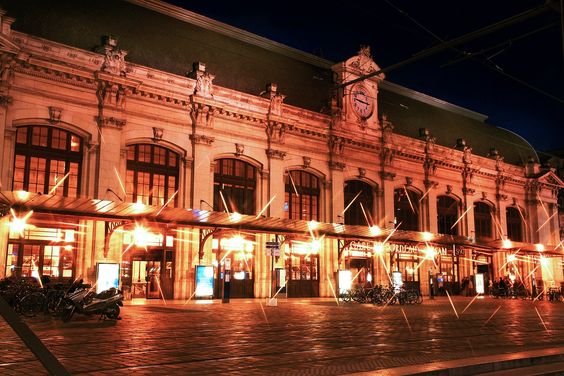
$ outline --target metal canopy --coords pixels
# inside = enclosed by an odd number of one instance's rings
[[[193,227],[203,229],[219,228],[260,233],[291,235],[298,237],[308,237],[312,234],[318,239],[325,237],[345,240],[410,242],[415,243],[425,243],[424,232],[384,229],[376,237],[368,226],[348,225],[318,222],[313,226],[309,221],[237,214],[204,210],[151,206],[140,204],[85,198],[72,198],[55,195],[35,194],[19,191],[0,191],[0,212],[4,215],[9,213],[10,208],[22,213],[31,210],[37,213],[76,216],[82,218],[95,219],[107,221],[143,221]],[[490,250],[503,249],[501,239],[486,243],[480,243],[466,237],[440,234],[433,234],[429,243],[449,247],[454,245]],[[536,251],[534,244],[513,242],[512,249],[526,251]],[[555,249],[547,249],[547,253],[563,254]]]

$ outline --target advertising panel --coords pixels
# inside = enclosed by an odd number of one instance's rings
[[[196,267],[195,280],[196,287],[195,294],[196,298],[203,298],[201,297],[211,298],[213,295],[214,277],[214,271],[213,266],[209,265],[197,265]]]
[[[97,272],[96,293],[99,293],[108,289],[112,287],[119,288],[119,279],[120,267],[118,263],[97,263]]]
[[[352,288],[352,272],[349,270],[339,270],[339,294],[344,294]]]
[[[484,278],[484,274],[482,273],[477,273],[475,276],[475,285],[476,293],[479,294],[484,294],[485,290]]]

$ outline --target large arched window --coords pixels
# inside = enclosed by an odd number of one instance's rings
[[[178,195],[173,194],[178,190],[179,174],[179,155],[172,151],[156,145],[146,144],[135,144],[127,147],[127,163],[126,184],[127,200],[130,202],[140,202],[150,205],[164,205],[174,195],[173,202],[169,203],[170,206],[178,206]]]
[[[255,214],[256,171],[255,167],[248,163],[240,160],[229,158],[217,160],[215,164],[214,177],[214,201],[213,205],[215,211],[224,211],[226,205],[229,212],[237,212],[241,214]]]
[[[491,206],[483,202],[476,202],[474,205],[474,214],[475,234],[476,238],[492,238],[493,231],[492,226],[492,210]]]
[[[518,208],[514,207],[507,207],[506,212],[507,233],[507,237],[511,240],[521,242],[523,241],[523,223],[521,214]]]
[[[346,210],[344,216],[344,223],[351,225],[363,225],[367,226],[375,224],[372,218],[373,200],[372,187],[368,184],[359,180],[350,180],[345,183],[344,196],[344,207]]]
[[[458,235],[458,230],[455,224],[458,219],[458,202],[451,197],[442,195],[437,198],[437,216],[438,232],[441,234]]]
[[[69,197],[77,197],[80,193],[81,170],[83,149],[83,140],[75,134],[61,129],[43,126],[27,126],[17,128],[16,136],[13,190],[21,190],[33,192],[57,194]]]
[[[304,171],[295,170],[289,172],[285,177],[285,201],[284,206],[285,218],[293,219],[312,220],[319,220],[320,191],[319,184],[319,179],[315,176]]]
[[[420,196],[417,192],[403,188],[397,188],[394,192],[394,199],[395,221],[396,225],[402,230],[419,231],[419,210]]]

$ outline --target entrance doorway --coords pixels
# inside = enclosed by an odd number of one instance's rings
[[[152,250],[146,252],[132,253],[128,259],[124,259],[122,263],[122,283],[124,287],[129,287],[132,298],[159,299],[172,299],[173,295],[172,251]],[[129,279],[128,277],[129,271],[131,272]]]

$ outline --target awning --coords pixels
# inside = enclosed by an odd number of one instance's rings
[[[61,215],[75,216],[86,219],[95,219],[107,221],[145,221],[206,229],[230,229],[282,235],[309,236],[313,233],[317,239],[324,237],[344,240],[386,241],[436,244],[450,247],[456,245],[470,248],[476,247],[494,250],[503,248],[501,242],[479,243],[467,237],[439,234],[433,234],[431,239],[425,238],[424,232],[384,229],[376,236],[368,226],[348,225],[321,222],[313,224],[309,221],[237,214],[196,209],[150,206],[141,204],[86,198],[73,198],[56,195],[36,194],[20,191],[0,191],[0,212],[4,215],[9,214],[10,207],[19,212],[32,210],[36,213],[47,213]],[[535,245],[528,243],[514,243],[514,247],[527,251],[535,251]],[[546,253],[564,254],[547,248]]]

